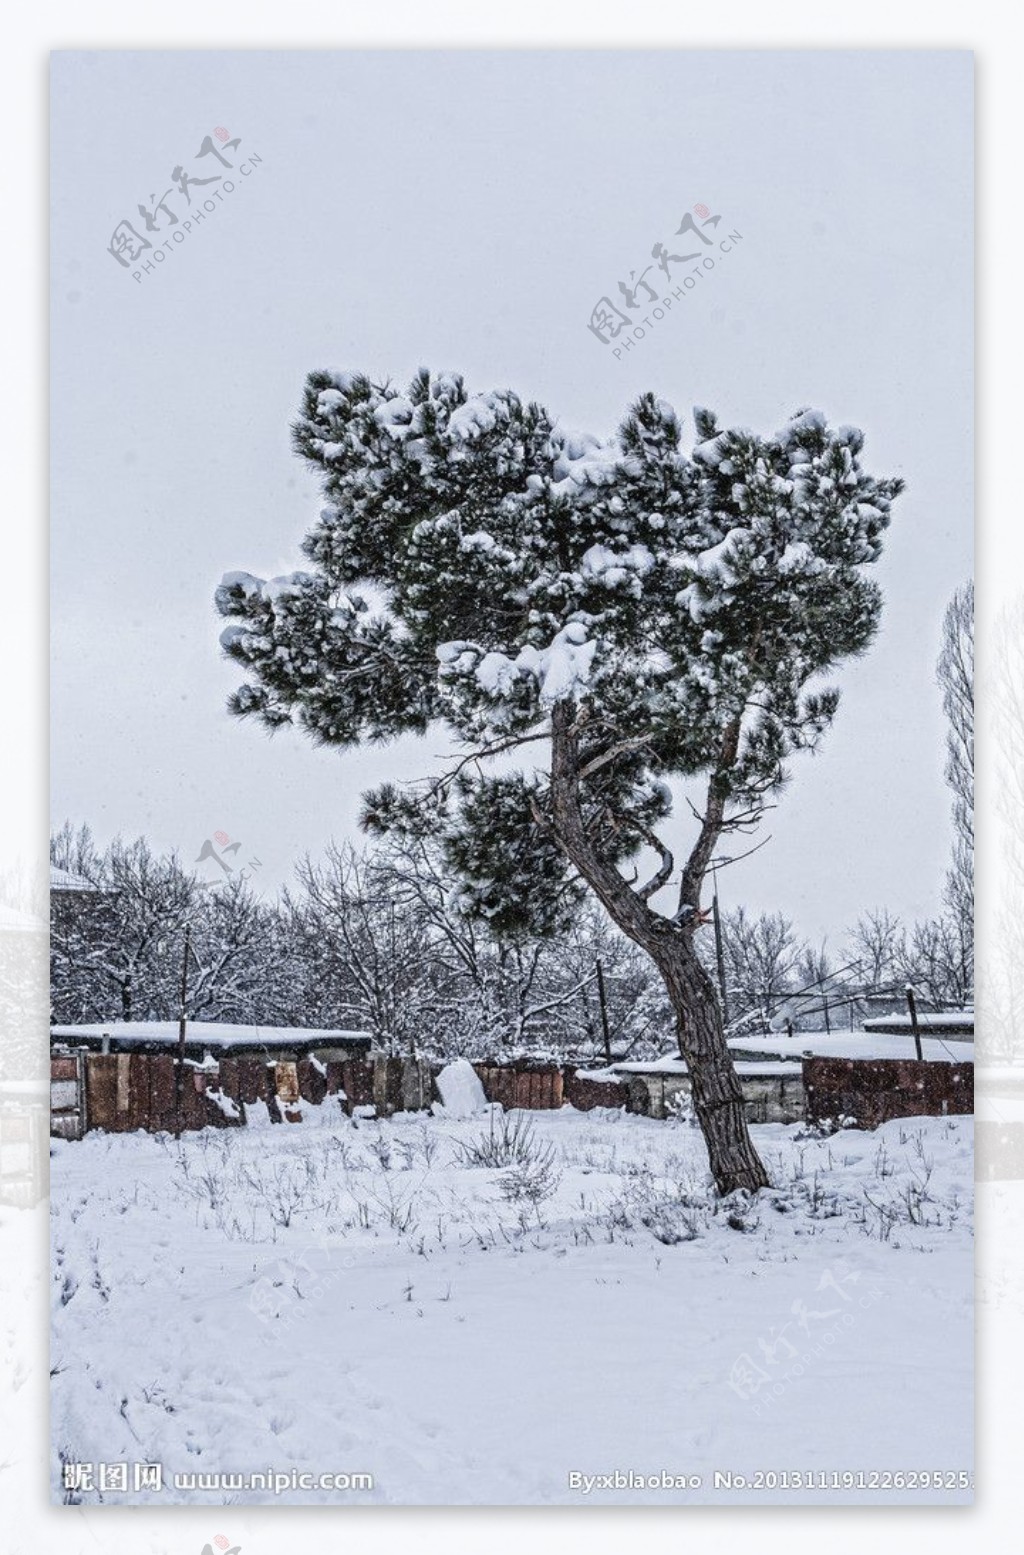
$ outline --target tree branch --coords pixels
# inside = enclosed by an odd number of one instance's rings
[[[605,906],[613,920],[624,933],[640,943],[650,943],[653,936],[668,926],[626,882],[614,865],[599,854],[587,833],[580,805],[579,787],[580,775],[578,732],[575,722],[575,705],[569,698],[556,703],[552,713],[551,828],[560,847]]]
[[[688,904],[698,909],[703,881],[715,847],[723,830],[726,793],[723,779],[735,762],[738,751],[740,734],[740,718],[736,717],[724,728],[718,761],[709,781],[706,807],[697,840],[683,870],[680,886],[679,909]]]
[[[649,743],[646,735],[619,742],[588,761],[579,769],[578,776],[579,780],[583,781],[622,755],[629,754],[639,750]]]
[[[470,752],[458,760],[454,766],[439,777],[431,781],[430,792],[436,793],[448,785],[470,764],[493,757],[506,751],[518,748],[523,745],[549,739],[552,731],[546,729],[537,733],[513,737]]]
[[[646,902],[669,882],[674,871],[675,866],[673,854],[655,834],[646,827],[640,828],[644,838],[653,849],[661,854],[661,862],[659,868],[647,883],[636,890],[636,894]]]

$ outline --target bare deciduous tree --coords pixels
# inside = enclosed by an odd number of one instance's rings
[[[861,915],[848,937],[847,943],[851,960],[856,964],[857,978],[865,993],[871,994],[888,992],[896,986],[905,957],[905,932],[899,919],[883,908],[874,908]]]
[[[98,851],[88,828],[65,824],[51,839],[51,862],[93,886],[93,892],[54,893],[51,914],[51,1006],[54,1018],[61,1024],[105,1020],[168,1020],[179,1014],[181,965],[185,925],[190,924],[192,947],[185,1009],[190,1019],[274,1023],[284,1007],[286,958],[275,943],[276,915],[240,880],[206,888],[172,855],[158,856],[144,839],[115,839],[105,851]]]
[[[722,915],[722,934],[726,979],[733,1026],[746,1025],[756,1021],[767,1030],[774,1011],[798,985],[795,975],[804,948],[799,944],[791,923],[778,913],[754,915],[741,906]],[[701,952],[709,964],[715,950],[709,936],[701,942]]]

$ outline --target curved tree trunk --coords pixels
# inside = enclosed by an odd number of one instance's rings
[[[707,1147],[710,1167],[719,1192],[725,1194],[739,1188],[754,1191],[769,1184],[768,1176],[751,1140],[741,1088],[726,1041],[717,994],[713,984],[697,957],[690,933],[675,930],[656,949],[643,945],[658,965],[675,1014],[680,1045],[690,1074],[694,1111]]]
[[[581,772],[574,704],[567,700],[555,705],[552,715],[551,818],[556,841],[624,934],[649,954],[661,973],[675,1014],[679,1043],[689,1070],[694,1108],[707,1148],[711,1171],[720,1194],[742,1189],[754,1192],[770,1183],[750,1138],[741,1089],[725,1036],[717,994],[696,953],[692,938],[699,922],[696,912],[681,925],[651,910],[643,893],[634,891],[615,866],[596,849],[586,829],[580,803]],[[721,807],[712,784],[707,812],[699,839],[682,874],[682,899],[696,909],[707,864],[721,830]],[[667,880],[671,871],[663,866],[653,884]],[[726,740],[734,742],[734,732],[726,730]]]

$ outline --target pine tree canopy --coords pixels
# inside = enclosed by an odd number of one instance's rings
[[[654,829],[671,811],[670,779],[707,775],[727,812],[750,814],[784,781],[787,757],[815,745],[835,715],[839,695],[823,678],[839,660],[865,650],[879,622],[880,592],[863,570],[878,559],[900,480],[874,478],[861,468],[862,433],[801,409],[773,436],[719,427],[709,410],[695,411],[696,444],[684,453],[680,420],[665,402],[644,394],[608,440],[562,431],[544,409],[507,390],[471,396],[460,376],[420,371],[406,392],[356,374],[311,373],[293,434],[296,451],[321,474],[326,503],[303,545],[310,570],[268,580],[230,572],[217,590],[224,650],[250,677],[231,697],[231,710],[273,727],[295,723],[319,743],[347,747],[443,725],[467,753],[527,748],[530,766],[522,775],[487,776],[471,761],[421,791],[386,786],[366,799],[364,823],[371,831],[428,829],[441,837],[468,911],[481,912],[498,930],[554,923],[572,896],[569,869],[547,828],[543,745],[555,706],[573,706],[581,758],[578,789],[589,836],[605,858],[619,865],[658,840]]]

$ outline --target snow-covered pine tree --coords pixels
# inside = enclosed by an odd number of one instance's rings
[[[589,887],[621,930],[652,956],[670,995],[718,1190],[756,1189],[768,1180],[751,1141],[715,991],[693,945],[704,876],[722,832],[753,825],[783,781],[786,757],[816,744],[835,714],[839,694],[820,679],[835,662],[865,649],[877,624],[881,595],[862,570],[878,558],[899,480],[871,478],[859,465],[863,436],[854,427],[829,428],[820,413],[801,410],[774,436],[719,429],[711,412],[696,411],[696,447],[684,454],[680,422],[669,405],[645,394],[609,441],[562,431],[542,408],[506,391],[469,395],[461,377],[419,372],[406,393],[356,374],[317,372],[309,377],[294,434],[295,449],[321,473],[327,503],[302,546],[313,570],[267,581],[230,572],[217,591],[224,651],[252,677],[231,697],[231,710],[273,728],[295,722],[320,743],[345,747],[445,725],[467,752],[442,778],[416,788],[385,786],[365,798],[364,824],[370,831],[431,831],[461,882],[462,910],[486,916],[499,932],[552,928],[571,910],[574,893]],[[691,849],[680,870],[657,830],[672,809],[670,779],[703,780],[707,790]],[[482,771],[483,758],[524,750],[524,770],[512,775]],[[671,885],[677,905],[659,913],[651,901]],[[651,850],[659,863],[645,880],[638,869]]]

